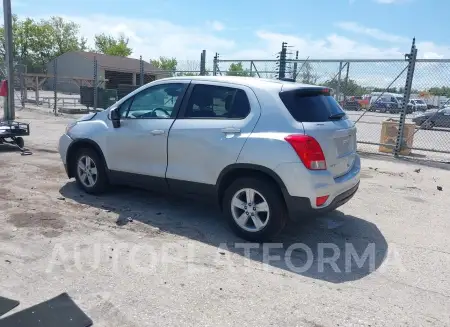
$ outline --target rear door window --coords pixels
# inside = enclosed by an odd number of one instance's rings
[[[243,119],[247,117],[251,110],[249,101],[245,91],[241,89],[213,85],[199,84],[194,86],[185,111],[184,118],[202,118],[217,119]]]
[[[294,119],[300,122],[321,122],[339,119],[346,119],[345,113],[341,107],[337,102],[330,94],[328,90],[319,88],[321,89],[300,89],[284,91],[280,92],[280,98]]]

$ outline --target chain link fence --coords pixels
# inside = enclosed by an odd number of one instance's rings
[[[118,100],[141,86],[157,79],[180,76],[212,75],[212,64],[206,69],[206,54],[203,50],[200,56],[200,60],[175,61],[169,65],[164,65],[160,67],[151,60],[147,61],[143,59],[126,58],[86,52],[70,52],[56,58],[41,67],[34,67],[34,73],[28,73],[26,65],[15,65],[15,107],[50,112],[56,115],[61,113],[70,114],[81,114],[105,109]],[[0,65],[1,69],[0,73],[2,79],[6,79],[6,72],[4,65]]]
[[[280,71],[285,79],[307,84],[322,85],[332,89],[334,96],[357,126],[358,147],[359,151],[387,154],[406,155],[436,161],[450,161],[450,60],[419,60],[411,54],[405,59],[387,60],[318,60],[309,58],[305,60],[295,60],[287,59],[281,70],[279,60],[226,60],[215,58],[213,66],[215,75],[224,76],[250,76],[259,78],[280,79]],[[412,74],[410,83],[408,83],[408,74]]]
[[[26,66],[18,64],[15,68],[15,107],[42,110],[56,114],[63,113],[81,113],[102,110],[138,87],[154,80],[169,77],[206,75],[227,76],[247,76],[270,79],[280,79],[280,75],[287,79],[306,84],[322,85],[331,88],[334,96],[357,126],[359,151],[405,155],[441,161],[450,161],[450,60],[418,60],[412,55],[405,59],[389,60],[319,60],[312,58],[301,60],[288,59],[280,66],[280,60],[229,60],[219,59],[217,54],[211,62],[206,60],[206,51],[202,51],[199,60],[177,60],[173,63],[157,61],[107,56],[93,53],[67,53],[53,60],[39,69],[39,73],[30,73]],[[6,69],[0,64],[2,79]],[[412,74],[411,81],[408,86],[408,74]]]

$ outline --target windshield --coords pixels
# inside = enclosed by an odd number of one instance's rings
[[[420,104],[424,104],[426,103],[422,100],[414,100],[416,103]]]

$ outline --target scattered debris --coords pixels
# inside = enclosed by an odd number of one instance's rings
[[[65,201],[67,199],[64,197],[57,197],[58,201],[59,200]]]
[[[9,264],[13,263],[11,261],[6,259],[5,262]]]
[[[442,186],[437,186],[437,190],[439,191],[443,191],[443,190]]]
[[[130,222],[133,222],[133,218],[132,217],[122,218],[119,217],[116,222],[116,223],[118,226],[122,226],[126,225]]]
[[[223,250],[219,250],[219,252],[221,255],[225,255],[225,251]]]
[[[161,215],[162,213],[161,212],[157,212],[156,215]]]
[[[220,288],[221,291],[224,289]]]
[[[419,173],[420,173],[421,169],[419,168],[417,169],[415,169],[414,172]]]
[[[36,189],[36,187],[34,186],[32,186],[31,189]]]
[[[112,256],[109,256],[109,259],[112,259]]]

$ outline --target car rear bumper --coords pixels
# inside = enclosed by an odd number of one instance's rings
[[[310,171],[300,164],[289,164],[281,165],[275,170],[284,182],[286,188],[283,192],[290,218],[296,220],[304,216],[331,211],[339,207],[351,199],[358,189],[360,181],[360,177],[361,163],[359,155],[356,154],[352,167],[345,175],[335,178],[332,175],[329,171]],[[322,206],[317,206],[316,202],[317,197],[329,196],[327,200]]]
[[[359,187],[359,181],[356,185],[340,194],[336,196],[332,202],[327,206],[319,208],[313,208],[309,198],[301,197],[290,196],[290,195],[285,196],[285,199],[290,219],[294,221],[313,216],[326,213],[334,210],[348,202],[355,194]]]

